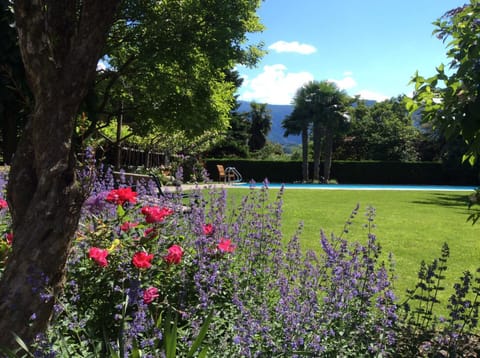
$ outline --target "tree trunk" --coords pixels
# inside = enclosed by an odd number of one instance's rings
[[[327,183],[330,179],[331,165],[332,161],[333,147],[333,134],[332,127],[331,129],[330,127],[326,129],[325,134],[325,149],[324,170],[324,182]]]
[[[314,155],[313,162],[313,180],[316,182],[320,181],[320,167],[322,136],[322,128],[320,124],[319,125],[318,120],[314,122],[313,129],[313,142],[314,150],[313,157]]]
[[[301,137],[302,135],[301,141],[302,139],[302,178],[303,182],[308,182],[309,180],[309,174],[308,165],[309,167],[308,158],[308,126],[305,126],[302,130]]]
[[[119,0],[88,0],[78,1],[18,0],[14,3],[16,24],[19,35],[19,42],[28,82],[35,100],[34,111],[28,122],[16,151],[9,176],[7,195],[11,210],[14,234],[13,249],[0,282],[0,347],[16,348],[12,333],[18,334],[28,345],[36,334],[45,330],[52,312],[53,300],[46,300],[42,294],[57,295],[62,287],[67,257],[78,222],[83,199],[82,190],[75,178],[75,162],[72,140],[75,121],[79,106],[95,74],[96,67]]]

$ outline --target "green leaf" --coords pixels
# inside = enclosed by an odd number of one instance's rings
[[[121,218],[125,215],[125,210],[122,205],[117,205],[117,215],[120,219]]]
[[[164,322],[164,330],[165,352],[167,358],[176,358],[177,331],[177,315],[175,315],[175,320],[176,321],[172,322],[172,314],[171,309],[167,309],[167,313]]]
[[[464,154],[462,157],[462,163],[465,163],[467,161],[472,166],[474,166],[476,159],[472,154]]]
[[[199,333],[192,345],[186,356],[188,358],[193,357],[193,354],[198,350],[204,339],[207,333],[210,324],[213,317],[213,311],[211,311],[207,317],[201,328]]]
[[[130,356],[133,358],[141,358],[142,356],[142,352],[138,345],[138,343],[136,339],[134,339],[133,342],[133,348],[130,353]]]
[[[14,335],[15,340],[20,347],[25,351],[28,356],[33,357],[35,356],[29,351],[29,350],[26,344],[19,336],[12,332],[13,337]]]

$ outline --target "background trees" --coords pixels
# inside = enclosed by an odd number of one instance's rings
[[[337,158],[356,160],[414,161],[421,159],[419,151],[419,146],[423,139],[420,129],[415,127],[405,107],[403,97],[398,97],[371,105],[367,106],[365,101],[359,101],[350,110],[350,125],[346,135],[346,140],[339,141],[337,144],[338,148],[336,152]]]
[[[222,138],[217,141],[207,152],[207,155],[214,158],[229,157],[233,156],[235,157],[246,158],[250,154],[248,145],[250,124],[249,120],[247,118],[247,113],[239,112],[238,107],[232,111],[230,121],[230,126],[224,133]]]

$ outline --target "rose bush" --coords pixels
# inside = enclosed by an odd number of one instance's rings
[[[222,286],[229,276],[218,276],[217,272],[219,268],[227,272],[231,259],[227,257],[213,257],[210,249],[222,243],[226,227],[215,229],[218,222],[207,224],[204,209],[196,206],[187,217],[181,210],[181,197],[155,199],[146,186],[141,194],[128,187],[114,188],[103,178],[101,184],[95,182],[93,192],[85,204],[81,223],[77,232],[77,239],[68,262],[68,274],[64,294],[55,301],[56,315],[48,334],[37,342],[44,355],[46,347],[59,336],[70,342],[71,355],[80,355],[82,350],[91,351],[101,348],[96,354],[105,355],[111,350],[126,356],[134,353],[139,346],[145,354],[156,356],[165,351],[167,343],[165,313],[169,311],[182,333],[176,344],[188,351],[192,341],[202,330],[202,325],[211,312],[210,308],[220,304],[225,298]],[[198,277],[198,271],[213,273],[210,277]],[[55,299],[49,292],[42,292],[47,301]],[[203,227],[209,227],[208,233],[204,233]]]

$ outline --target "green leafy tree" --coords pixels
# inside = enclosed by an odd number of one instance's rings
[[[272,119],[270,111],[267,107],[267,104],[263,104],[252,102],[250,105],[251,109],[247,116],[251,125],[249,130],[250,136],[248,143],[249,148],[252,152],[260,150],[264,147],[267,141],[267,137],[271,129],[272,123]]]
[[[129,124],[133,131],[140,135],[154,131],[184,130],[187,135],[194,136],[211,129],[223,130],[228,127],[230,112],[234,105],[234,94],[239,84],[231,69],[237,64],[254,65],[263,53],[259,46],[245,46],[247,33],[261,31],[263,28],[256,13],[261,1],[241,0],[229,1],[217,0],[205,2],[197,0],[189,1],[138,2],[132,0],[123,2],[119,18],[112,28],[104,55],[109,66],[98,75],[96,86],[90,90],[91,97],[87,105],[88,118],[97,123],[124,115],[124,123]],[[92,131],[97,127],[91,126]]]
[[[210,157],[214,157],[219,158],[232,156],[245,158],[249,156],[249,148],[248,146],[250,123],[246,117],[246,113],[239,113],[236,109],[231,113],[230,126],[220,140],[207,151],[207,155]]]
[[[364,160],[411,161],[419,160],[419,154],[417,149],[421,140],[421,135],[420,130],[413,125],[412,120],[405,108],[404,101],[404,97],[400,97],[387,100],[382,102],[378,102],[368,108],[363,101],[360,101],[356,107],[351,109],[351,124],[347,136],[349,140],[343,144],[345,159]]]
[[[447,56],[450,61],[448,67],[441,63],[436,69],[436,74],[429,78],[423,78],[417,71],[412,80],[415,85],[415,92],[412,100],[408,102],[408,107],[411,112],[421,110],[423,121],[432,123],[449,141],[461,136],[467,145],[463,159],[473,164],[480,154],[480,27],[479,23],[480,13],[480,2],[476,0],[471,0],[467,5],[450,10],[434,23],[435,27],[434,33],[440,40],[447,41]]]
[[[250,123],[245,112],[239,112],[240,103],[237,100],[234,107],[230,113],[229,127],[224,131],[221,131],[216,142],[206,151],[206,155],[210,157],[227,157],[231,156],[244,158],[249,156],[249,148],[248,146]],[[230,71],[230,78],[235,82],[236,87],[240,87],[243,81],[236,71]]]

